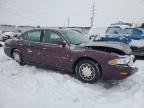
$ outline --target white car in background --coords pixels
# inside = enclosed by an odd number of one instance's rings
[[[1,33],[0,36],[0,41],[4,41],[11,38],[15,37],[17,34],[18,33],[12,32],[3,32],[5,33]]]

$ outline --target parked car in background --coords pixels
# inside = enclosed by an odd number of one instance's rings
[[[129,39],[137,40],[144,39],[144,30],[140,28],[127,28],[123,29],[117,26],[113,26],[115,27],[109,27],[106,32],[106,35],[112,35],[123,36]]]
[[[13,32],[3,32],[5,33],[1,33],[0,36],[0,40],[2,41],[6,41],[6,40],[14,37],[17,36],[17,33]]]
[[[93,41],[108,41],[121,42],[127,44],[129,44],[131,41],[131,39],[126,37],[121,33],[123,33],[123,29],[118,26],[114,26],[116,27],[108,27],[104,34],[102,35],[92,35],[89,37],[93,37]]]
[[[125,36],[134,40],[137,40],[144,39],[144,30],[140,28],[125,28],[123,32],[124,36]]]
[[[123,28],[119,26],[111,26],[113,27],[108,27],[108,28],[105,33],[104,39],[107,41],[115,41],[122,42],[128,44],[130,43],[132,38],[131,37],[126,35],[124,32],[124,30],[127,28]],[[102,39],[103,41],[103,38]]]
[[[93,41],[112,41],[125,43],[129,45],[130,45],[130,46],[132,50],[134,55],[139,56],[144,56],[144,30],[141,28],[126,28],[128,27],[123,28],[119,26],[111,26],[110,28],[109,26],[105,33],[105,35],[93,36],[93,38],[94,36]]]
[[[112,41],[121,42],[127,44],[129,44],[131,41],[132,40],[124,37],[125,36],[119,35],[121,36],[115,35],[106,35],[100,38],[101,41]]]
[[[113,28],[113,29],[107,31],[106,34],[110,32],[111,31],[113,31],[113,33],[116,32],[116,35],[120,35],[118,36],[122,35],[126,37],[127,39],[132,40],[127,43],[130,45],[130,46],[132,50],[134,55],[139,56],[144,56],[144,30],[141,28],[129,28],[121,29],[120,31],[120,28],[118,29]]]
[[[119,26],[111,26],[109,27],[103,27],[91,29],[89,35],[90,33],[90,38],[93,37],[93,39],[91,40],[98,41],[109,41],[122,42],[128,44],[131,42],[131,39],[127,37],[126,37],[121,33],[123,33],[123,29],[121,29],[128,26],[121,27]]]
[[[132,67],[133,61],[134,56],[131,56],[131,50],[129,46],[125,44],[120,43],[120,44],[108,42],[95,42],[91,43],[89,39],[89,38],[83,36],[82,34],[72,30],[58,29],[34,29],[36,30],[32,30],[25,32],[18,37],[16,38],[10,39],[5,42],[4,50],[7,56],[11,57],[17,62],[22,65],[26,63],[31,64],[43,65],[46,66],[58,69],[65,70],[69,72],[74,72],[79,80],[80,80],[87,83],[93,83],[100,79],[124,79],[134,73],[137,69]]]

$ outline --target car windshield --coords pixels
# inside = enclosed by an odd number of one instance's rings
[[[90,42],[89,36],[88,35],[84,35],[76,31],[70,30],[64,30],[66,31],[62,31],[62,32],[67,40],[72,44],[77,45],[84,43],[86,43]]]
[[[123,30],[119,27],[109,27],[106,32],[107,35],[116,34],[122,34],[123,32]]]

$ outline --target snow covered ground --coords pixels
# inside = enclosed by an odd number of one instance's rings
[[[140,60],[136,61],[135,65],[139,68],[139,72],[125,80],[121,81],[117,83],[112,86],[108,87],[106,82],[100,81],[96,84],[85,84],[79,81],[74,77],[71,76],[67,74],[63,74],[60,72],[53,71],[48,69],[38,68],[34,66],[30,66],[26,65],[24,66],[20,66],[11,59],[6,56],[3,51],[3,47],[0,47],[0,108],[143,108],[144,104],[144,64],[143,66],[144,61]]]

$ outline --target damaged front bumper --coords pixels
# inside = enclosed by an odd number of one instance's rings
[[[102,75],[102,79],[111,80],[111,79],[114,80],[121,80],[126,78],[132,75],[133,74],[135,74],[138,70],[138,68],[134,66],[134,64],[135,56],[131,55],[125,55],[127,56],[120,56],[122,57],[119,57],[123,59],[123,57],[124,57],[125,60],[126,57],[126,61],[122,60],[122,62],[121,61],[117,61],[117,63],[113,62],[110,62],[114,64],[110,64],[109,62],[109,66],[106,66],[103,70],[104,74]],[[118,63],[120,64],[117,64]]]

